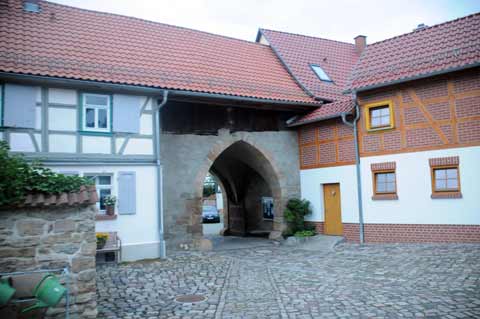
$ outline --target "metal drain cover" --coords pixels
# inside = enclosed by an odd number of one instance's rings
[[[181,296],[177,296],[175,299],[176,302],[185,303],[195,303],[202,302],[206,300],[206,297],[205,297],[201,295],[179,295]]]

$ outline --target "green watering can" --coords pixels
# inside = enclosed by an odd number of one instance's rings
[[[48,274],[43,277],[41,281],[38,283],[33,291],[33,293],[38,300],[35,304],[23,310],[22,313],[36,309],[40,308],[51,307],[56,306],[64,296],[67,290],[61,285],[56,277],[52,274]]]
[[[12,298],[16,291],[17,290],[12,287],[11,287],[9,278],[1,278],[0,281],[0,305],[4,305],[8,303],[11,298]]]

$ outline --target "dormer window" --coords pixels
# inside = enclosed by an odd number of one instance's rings
[[[332,82],[333,82],[323,69],[318,65],[310,64],[312,65],[310,65],[312,69],[317,76],[321,81]]]

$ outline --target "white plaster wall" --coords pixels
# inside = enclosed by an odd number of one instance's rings
[[[140,134],[151,135],[152,135],[152,115],[150,114],[142,114],[140,118]]]
[[[355,173],[355,166],[349,165],[347,166],[339,166],[335,167],[301,170],[300,174],[301,184],[301,194],[302,198],[309,200],[311,204],[312,214],[306,217],[306,220],[313,221],[324,221],[323,184],[340,183],[341,208],[342,222],[358,222],[358,216],[357,195]]]
[[[76,151],[76,137],[75,135],[49,134],[49,151],[51,152],[70,153],[75,153]]]
[[[77,131],[77,110],[72,108],[73,109],[59,108],[49,107],[48,112],[48,118],[49,124],[48,126],[50,130],[71,131]]]
[[[365,223],[434,224],[459,224],[476,225],[480,224],[480,147],[470,147],[442,150],[398,154],[361,158],[362,191],[364,218]],[[342,218],[343,222],[358,222],[358,214],[355,166],[351,165],[316,169],[301,170],[301,190],[302,198],[308,199],[312,204],[313,214],[306,220],[315,221],[324,221],[324,216],[322,184],[327,183],[340,183]],[[460,156],[460,179],[462,195],[462,199],[431,199],[431,182],[430,169],[428,160],[432,157]],[[372,200],[373,190],[373,182],[370,164],[375,163],[389,162],[396,161],[396,171],[398,200]]]
[[[110,137],[94,136],[82,136],[82,147],[83,153],[111,154],[111,141]]]
[[[159,257],[158,217],[157,212],[156,168],[152,166],[101,166],[89,167],[75,166],[61,167],[57,166],[51,168],[58,172],[77,172],[81,175],[94,173],[103,174],[113,174],[112,184],[113,183],[112,191],[113,195],[117,196],[118,186],[118,172],[125,171],[136,171],[136,214],[132,215],[117,215],[117,220],[99,221],[96,222],[96,232],[104,232],[117,231],[122,241],[122,258],[124,261]]]
[[[39,130],[41,129],[42,115],[42,111],[41,106],[36,106],[35,109],[35,129]]]
[[[41,103],[42,100],[41,95],[41,87],[35,87],[36,93],[36,101],[37,103]]]
[[[469,224],[476,225],[480,224],[480,147],[461,148],[380,156],[362,158],[361,163],[365,223],[398,223],[421,224]],[[431,176],[429,162],[430,158],[460,156],[460,180],[463,199],[431,199]],[[396,161],[396,171],[398,200],[378,201],[371,200],[373,192],[373,183],[370,165],[374,163],[389,162]]]
[[[146,106],[145,110],[152,110],[152,104],[155,99],[152,98],[148,104]],[[143,106],[148,98],[149,97],[144,96],[142,97],[141,98],[141,106]]]
[[[134,154],[143,155],[153,155],[153,141],[152,139],[142,138],[130,138],[126,146],[123,154],[128,155],[136,155]]]
[[[32,139],[28,133],[12,133],[14,132],[10,133],[10,145],[11,151],[26,152],[35,152],[35,148]]]
[[[76,105],[77,103],[77,95],[75,90],[67,89],[54,88],[50,88],[49,91],[49,103],[68,104],[72,105]]]

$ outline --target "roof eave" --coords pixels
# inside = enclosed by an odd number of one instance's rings
[[[320,105],[313,101],[310,103],[297,101],[279,100],[232,95],[217,93],[211,93],[155,87],[107,82],[88,80],[75,79],[59,77],[26,74],[0,71],[0,78],[5,80],[18,81],[22,81],[34,83],[43,83],[60,86],[68,85],[79,86],[83,88],[95,90],[111,90],[120,91],[157,96],[163,94],[163,91],[168,90],[174,96],[180,96],[218,99],[249,102],[290,106],[298,106],[317,107]]]
[[[307,121],[299,122],[291,124],[287,124],[288,127],[295,127],[303,125],[311,124],[312,123],[319,122],[336,118],[342,117],[342,114],[348,115],[352,115],[352,112],[340,112],[342,113],[338,113],[325,117],[313,119]]]
[[[476,63],[467,64],[462,66],[449,68],[433,72],[418,75],[399,79],[367,86],[348,89],[342,92],[345,94],[349,94],[353,92],[362,92],[366,91],[385,87],[403,83],[412,81],[445,74],[453,72],[460,71],[480,66],[480,62],[474,62]]]

